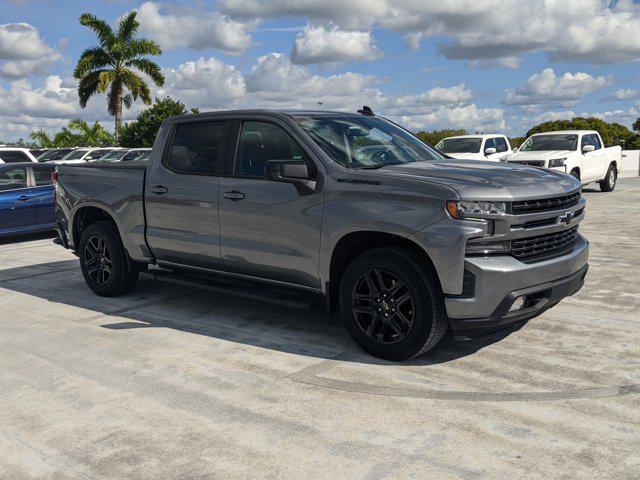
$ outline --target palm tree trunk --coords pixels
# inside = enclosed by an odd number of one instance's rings
[[[114,134],[115,142],[115,146],[119,146],[120,137],[120,133],[119,131],[121,127],[122,123],[122,92],[121,90],[117,93],[116,102],[115,130]]]

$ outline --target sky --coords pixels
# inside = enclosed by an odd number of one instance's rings
[[[163,69],[166,79],[164,87],[151,89],[156,97],[169,95],[200,111],[242,108],[307,108],[354,111],[365,105],[415,131],[450,128],[521,135],[540,121],[590,115],[630,126],[640,115],[640,5],[630,0],[291,0],[144,1],[114,0],[70,1],[36,0],[0,0],[0,141],[14,141],[39,128],[54,132],[73,118],[102,122],[109,130],[113,129],[104,96],[93,97],[84,110],[79,106],[73,70],[82,50],[98,43],[93,32],[77,23],[79,15],[88,11],[116,26],[121,15],[136,9],[142,36],[158,41],[164,53],[154,59]],[[132,120],[145,106],[139,101],[124,112],[125,120]]]

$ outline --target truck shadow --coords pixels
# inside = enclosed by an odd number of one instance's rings
[[[22,293],[58,304],[85,309],[83,319],[92,319],[101,314],[98,320],[103,328],[115,331],[123,331],[144,328],[164,328],[277,351],[326,359],[333,359],[339,356],[342,361],[375,364],[393,364],[366,354],[351,340],[338,315],[330,315],[320,310],[302,310],[234,296],[232,290],[222,293],[174,285],[143,278],[131,294],[115,298],[97,297],[85,284],[76,259],[0,270],[0,289]],[[434,365],[449,362],[472,354],[503,339],[517,328],[464,342],[455,341],[449,333],[440,344],[425,356],[402,363],[412,365]]]
[[[43,239],[52,238],[56,236],[55,231],[51,230],[52,231],[47,231],[35,233],[12,235],[8,235],[0,238],[0,245],[13,244]]]

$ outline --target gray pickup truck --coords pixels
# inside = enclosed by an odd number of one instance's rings
[[[472,338],[531,319],[581,288],[588,268],[588,243],[577,231],[586,211],[579,181],[568,175],[534,167],[449,159],[392,122],[365,109],[358,114],[317,111],[230,111],[174,117],[163,122],[147,164],[93,163],[58,167],[56,189],[59,242],[79,255],[82,272],[89,287],[100,296],[121,295],[134,287],[140,272],[151,266],[182,275],[231,277],[304,290],[320,297],[331,311],[340,310],[350,335],[364,350],[379,357],[398,360],[420,355],[436,346],[449,327],[457,337]]]

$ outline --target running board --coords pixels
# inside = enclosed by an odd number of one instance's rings
[[[274,285],[220,276],[212,274],[186,273],[154,268],[140,272],[140,275],[154,280],[178,285],[191,286],[201,289],[243,298],[274,304],[290,308],[309,310],[317,309],[321,304],[319,296],[310,292]]]

